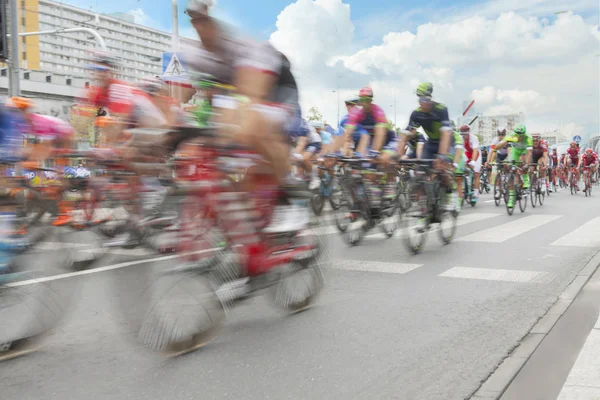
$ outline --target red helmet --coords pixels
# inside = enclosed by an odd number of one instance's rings
[[[573,141],[573,142],[570,143],[571,148],[572,147],[577,145],[577,143]]]
[[[366,97],[373,98],[373,91],[370,87],[366,86],[359,91],[359,97]]]
[[[470,127],[467,125],[462,125],[460,128],[460,132],[463,133],[469,133],[470,131]]]
[[[587,155],[591,155],[595,152],[590,148],[589,148],[585,150],[585,152]]]
[[[532,139],[535,140],[539,140],[541,139],[541,135],[539,134],[532,134]]]

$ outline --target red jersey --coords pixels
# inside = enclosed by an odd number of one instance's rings
[[[542,157],[544,153],[548,153],[548,149],[545,143],[545,142],[540,140],[538,146],[534,146],[532,150],[532,156],[534,159],[538,159]]]
[[[590,155],[589,155],[585,153],[581,156],[582,166],[587,167],[588,167],[593,164],[597,164],[598,162],[598,157],[597,155],[593,153]]]
[[[567,156],[573,161],[575,162],[578,161],[579,157],[579,148],[573,148],[569,147],[566,151]]]
[[[107,87],[92,87],[86,94],[83,102],[93,105],[95,107],[102,107],[108,111],[111,115],[129,115],[133,110],[135,104],[134,101],[135,88],[123,82],[112,79]]]
[[[554,166],[557,166],[558,164],[558,154],[554,154],[554,152],[551,156],[551,159]]]

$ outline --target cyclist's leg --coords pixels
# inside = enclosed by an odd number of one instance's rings
[[[476,200],[479,194],[480,190],[480,180],[482,164],[482,157],[480,153],[479,156],[477,160],[473,169],[474,174],[473,179],[473,192],[474,200]]]

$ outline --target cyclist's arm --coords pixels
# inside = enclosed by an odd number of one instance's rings
[[[440,142],[438,150],[439,154],[443,155],[447,154],[450,147],[452,135],[452,130],[449,117],[447,108],[443,107],[440,111],[440,119],[442,122],[442,126],[440,129]]]

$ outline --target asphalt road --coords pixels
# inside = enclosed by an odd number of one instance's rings
[[[90,271],[60,276],[54,282],[69,286],[71,308],[64,323],[49,336],[47,345],[37,353],[0,364],[0,396],[3,400],[55,398],[60,399],[459,399],[469,398],[545,312],[600,247],[600,201],[595,197],[573,196],[565,191],[552,195],[544,205],[508,216],[504,208],[495,206],[487,194],[475,208],[464,209],[454,243],[444,247],[435,233],[431,233],[423,253],[413,257],[405,248],[401,238],[381,239],[375,230],[359,247],[350,248],[334,233],[328,236],[333,261],[325,271],[326,287],[316,307],[298,315],[286,316],[264,297],[253,298],[234,308],[220,337],[206,348],[181,358],[166,360],[137,344],[130,335],[118,299],[124,292],[136,290],[136,278],[150,267],[152,263],[139,261],[141,253],[110,254]]]

